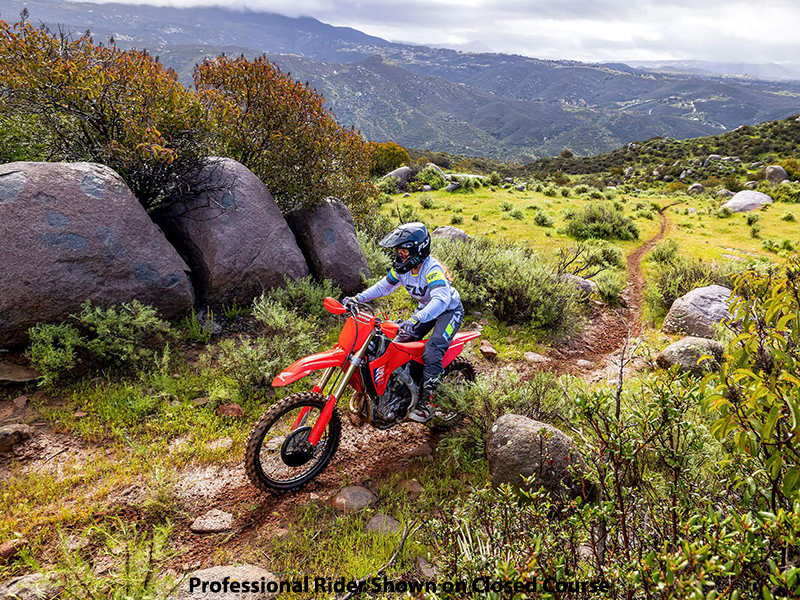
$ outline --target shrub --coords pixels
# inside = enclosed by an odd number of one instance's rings
[[[409,193],[416,193],[422,191],[423,187],[422,182],[416,181],[409,181],[406,185],[406,191]]]
[[[379,189],[383,194],[390,195],[394,195],[399,193],[399,189],[397,180],[394,176],[390,176],[380,180],[377,185]]]
[[[789,222],[795,222],[796,219],[794,214],[790,212],[787,211],[782,215],[781,220]]]
[[[408,165],[411,161],[409,154],[402,146],[392,141],[381,143],[371,142],[370,145],[373,153],[372,164],[370,171],[371,176],[382,176],[396,169],[405,164]]]
[[[551,216],[547,213],[540,210],[535,213],[533,220],[536,225],[544,227],[553,227],[553,220]]]
[[[658,243],[648,255],[649,259],[653,262],[661,264],[669,262],[675,259],[677,256],[679,248],[677,241],[673,239],[670,239],[666,241]]]
[[[372,163],[372,149],[356,130],[339,125],[331,112],[324,107],[324,98],[307,85],[296,82],[263,55],[251,61],[242,56],[233,60],[223,55],[214,60],[204,60],[194,71],[194,87],[201,93],[208,93],[212,126],[225,153],[244,164],[263,181],[280,207],[285,211],[301,204],[304,208],[313,208],[331,197],[341,198],[348,204],[357,221],[370,211],[376,191],[369,174]]]
[[[752,226],[756,224],[756,223],[759,219],[759,215],[758,214],[750,213],[746,213],[744,216],[746,222],[748,226]]]
[[[731,210],[726,207],[722,207],[717,210],[716,215],[717,217],[721,219],[725,219],[729,218],[733,214]]]
[[[583,240],[592,238],[603,239],[617,239],[624,240],[638,239],[639,233],[638,229],[631,219],[625,216],[623,212],[616,209],[611,204],[602,204],[592,203],[578,210],[569,220],[565,229],[566,234],[576,239]]]
[[[303,315],[308,318],[322,320],[332,320],[336,319],[323,307],[323,301],[326,296],[337,298],[341,297],[341,290],[327,279],[320,283],[310,276],[295,280],[286,277],[284,287],[273,289],[253,301],[253,316],[264,324],[273,323],[275,327],[280,327],[280,318],[291,319],[289,313],[279,311],[276,305],[293,313]]]
[[[420,206],[424,209],[432,209],[436,206],[435,202],[433,198],[430,194],[425,193],[420,196],[418,200]]]
[[[391,267],[391,256],[387,251],[379,246],[375,237],[362,230],[357,230],[357,238],[368,265],[372,279],[363,282],[366,284],[373,283],[384,277]],[[335,291],[331,287],[331,292]]]
[[[511,202],[504,200],[500,202],[500,207],[502,211],[507,212],[511,211],[514,207],[514,206]]]
[[[524,212],[519,208],[514,208],[510,213],[511,217],[517,220],[524,220]]]
[[[431,166],[428,166],[417,174],[416,179],[424,184],[430,185],[432,189],[439,190],[445,187],[447,182],[439,170]]]
[[[455,214],[452,214],[450,219],[450,223],[454,225],[461,224],[463,223],[463,215],[457,213],[453,213]]]
[[[552,186],[548,186],[542,192],[544,196],[549,197],[555,197],[557,194],[557,188],[556,188]]]
[[[29,329],[30,345],[26,353],[33,366],[42,376],[41,385],[51,386],[75,369],[79,364],[78,350],[85,345],[85,341],[78,330],[70,324],[63,323],[58,325],[44,324],[39,324]]]
[[[501,176],[496,172],[498,171],[493,171],[490,176],[489,179],[489,184],[492,186],[500,186],[503,182]]]
[[[608,269],[599,273],[593,280],[597,286],[597,293],[609,306],[614,307],[619,305],[622,293],[626,285],[626,277],[624,272],[614,269]]]

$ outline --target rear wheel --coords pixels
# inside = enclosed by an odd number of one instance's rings
[[[462,395],[467,384],[476,381],[476,370],[473,364],[465,358],[458,356],[445,368],[440,381],[440,387],[443,404],[450,405],[454,400]],[[448,427],[457,424],[464,416],[456,410],[450,410],[444,406],[435,410],[435,425]]]
[[[303,487],[324,470],[338,447],[341,431],[340,418],[336,407],[318,443],[314,447],[307,441],[313,425],[318,421],[327,399],[319,393],[305,392],[289,396],[269,408],[262,416],[252,429],[246,449],[245,466],[248,477],[259,488],[268,492],[283,492]]]

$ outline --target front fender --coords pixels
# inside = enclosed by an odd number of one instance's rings
[[[305,357],[297,361],[276,376],[272,383],[272,387],[280,387],[293,383],[306,376],[314,371],[331,367],[343,366],[347,358],[347,354],[343,349],[335,348],[335,349]]]

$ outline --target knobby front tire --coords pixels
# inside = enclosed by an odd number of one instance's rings
[[[245,470],[252,483],[265,492],[284,492],[301,488],[325,469],[338,447],[341,433],[341,423],[338,410],[335,406],[330,420],[314,450],[300,460],[308,459],[300,465],[290,466],[286,461],[288,445],[303,443],[303,435],[307,439],[308,431],[317,421],[326,403],[326,398],[320,394],[312,392],[304,392],[291,395],[270,407],[253,427],[246,447]],[[309,409],[306,418],[301,425],[305,430],[297,432],[294,426],[305,407]]]

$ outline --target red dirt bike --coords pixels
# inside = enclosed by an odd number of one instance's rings
[[[347,309],[335,299],[327,297],[322,304],[333,314],[350,313],[333,349],[300,359],[275,377],[272,386],[286,386],[320,369],[323,373],[312,391],[293,394],[276,403],[266,411],[252,429],[246,449],[245,466],[248,477],[260,489],[270,492],[283,492],[303,487],[325,469],[338,447],[341,431],[341,421],[336,404],[349,384],[355,390],[350,401],[350,410],[378,429],[386,429],[404,421],[419,399],[425,341],[392,342],[400,329],[397,323],[377,317],[367,304],[355,304]],[[480,332],[461,332],[454,337],[443,359],[444,370],[442,381],[452,385],[475,380],[475,369],[471,363],[459,355],[467,342],[480,336]],[[456,419],[457,414],[436,415],[444,421]]]

